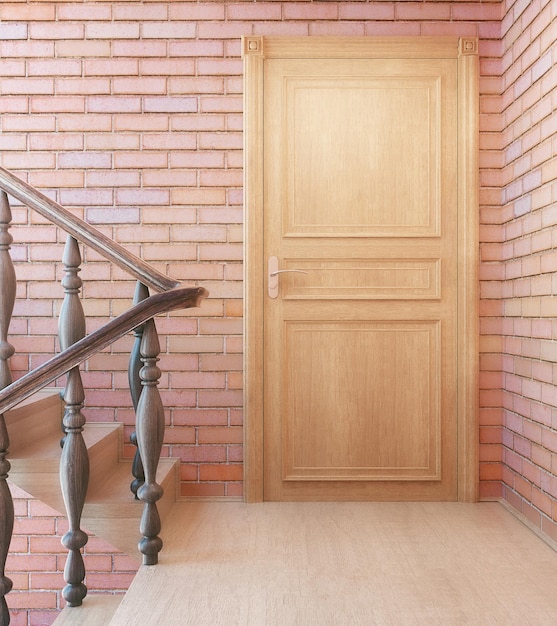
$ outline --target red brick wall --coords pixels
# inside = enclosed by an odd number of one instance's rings
[[[242,490],[242,68],[240,36],[248,34],[331,35],[461,35],[481,37],[484,147],[487,167],[501,154],[495,150],[499,119],[491,120],[491,94],[499,92],[500,4],[496,2],[220,2],[107,2],[7,2],[0,3],[0,151],[2,165],[20,174],[164,272],[182,280],[207,285],[212,295],[195,314],[177,313],[159,323],[163,344],[161,388],[169,425],[164,453],[182,458],[182,495],[187,496],[241,496]],[[62,236],[36,216],[14,206],[13,250],[21,283],[11,334],[17,353],[12,362],[17,375],[44,360],[54,351],[56,321],[52,316],[59,308],[60,251]],[[126,388],[126,354],[132,340],[126,338],[89,362],[84,377],[88,390],[88,419],[123,421],[130,432],[133,418]],[[83,291],[90,330],[128,306],[133,293],[133,281],[88,250],[81,275],[86,282]]]
[[[125,2],[1,2],[0,7],[0,161],[162,270],[179,279],[208,286],[212,296],[195,315],[178,313],[158,323],[163,336],[162,389],[169,424],[164,453],[182,458],[182,494],[186,496],[240,496],[242,489],[242,67],[239,36],[247,34],[334,35],[460,35],[480,37],[481,146],[482,364],[481,416],[482,496],[506,496],[539,524],[556,515],[555,438],[553,410],[552,277],[552,161],[551,47],[556,38],[550,12],[556,2],[367,2],[264,2]],[[11,332],[17,355],[12,362],[17,374],[46,359],[55,347],[55,314],[59,307],[61,236],[42,220],[15,206],[13,250],[21,283]],[[130,431],[133,419],[126,390],[126,353],[132,340],[127,338],[89,362],[85,376],[89,420],[122,420]],[[98,255],[87,250],[83,270],[85,306],[90,330],[129,305],[134,283],[119,270],[111,269]]]
[[[242,489],[242,88],[241,35],[460,35],[480,37],[481,382],[480,399],[481,497],[504,497],[541,529],[556,538],[557,502],[557,363],[554,272],[557,268],[554,202],[556,193],[555,43],[557,39],[556,0],[391,2],[358,0],[345,2],[159,1],[36,2],[5,0],[0,8],[0,161],[159,268],[180,280],[207,285],[212,297],[194,314],[178,313],[158,321],[163,340],[161,388],[168,415],[165,453],[181,458],[183,496],[240,496]],[[10,336],[18,351],[13,363],[16,375],[45,360],[55,348],[56,313],[59,307],[61,236],[40,218],[14,206],[14,252],[21,284]],[[87,414],[91,420],[122,420],[130,432],[133,419],[126,389],[126,354],[132,340],[127,338],[89,362],[84,377],[89,390]],[[110,268],[98,255],[87,250],[83,270],[85,306],[91,330],[129,305],[135,285],[122,272]]]
[[[491,464],[489,471],[493,478],[502,478],[502,495],[535,525],[557,539],[557,373],[556,271],[557,213],[555,202],[557,197],[557,144],[554,136],[557,129],[556,100],[557,73],[555,46],[557,35],[556,1],[505,2],[502,24],[501,72],[502,80],[501,94],[493,96],[490,106],[494,113],[500,111],[501,151],[483,174],[483,186],[490,185],[491,207],[484,215],[484,238],[482,242],[484,315],[484,369],[492,372],[483,376],[484,425],[488,414],[494,425],[502,423],[500,434],[501,447],[492,446],[491,461],[501,461],[501,465]],[[498,442],[498,428],[483,429],[484,441]]]

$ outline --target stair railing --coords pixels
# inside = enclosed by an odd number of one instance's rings
[[[162,544],[159,534],[161,525],[156,503],[162,496],[162,487],[155,482],[164,436],[164,411],[158,387],[161,372],[157,364],[160,348],[153,316],[173,310],[198,306],[208,294],[204,288],[183,287],[178,282],[162,274],[51,199],[0,166],[0,626],[8,626],[10,618],[5,596],[12,589],[12,582],[4,573],[14,522],[13,502],[7,482],[10,466],[8,459],[9,438],[4,419],[5,412],[63,375],[68,374],[63,395],[65,404],[60,472],[61,487],[70,528],[61,541],[68,550],[64,576],[67,583],[62,593],[69,606],[80,606],[86,594],[85,569],[81,551],[89,539],[80,526],[88,484],[89,460],[82,434],[85,421],[82,411],[85,398],[79,365],[132,330],[136,336],[128,368],[133,407],[136,411],[136,431],[132,437],[138,448],[133,466],[132,492],[145,504],[139,530],[143,536],[138,546],[146,566],[157,563]],[[9,194],[67,232],[68,236],[62,259],[64,270],[63,284],[64,296],[59,319],[59,336],[61,352],[13,383],[9,365],[14,349],[8,340],[8,331],[15,301],[16,285],[15,269],[9,251],[13,239],[9,232],[12,217],[8,199]],[[138,280],[132,308],[88,335],[85,334],[85,317],[79,295],[82,283],[79,277],[81,258],[78,242],[85,244],[134,276]],[[159,293],[149,296],[149,287]]]

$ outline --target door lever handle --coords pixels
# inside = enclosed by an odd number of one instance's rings
[[[269,276],[275,276],[282,273],[294,272],[306,274],[309,274],[309,272],[304,270],[296,269],[284,269],[282,270],[277,270],[273,272],[270,273]]]
[[[270,256],[268,262],[268,293],[269,297],[274,299],[278,297],[279,289],[279,274],[284,273],[293,272],[298,273],[309,274],[308,271],[297,269],[279,269],[279,262],[277,256]]]

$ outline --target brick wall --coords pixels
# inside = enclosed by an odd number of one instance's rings
[[[552,47],[557,37],[554,20],[556,1],[476,2],[324,2],[227,2],[104,1],[90,2],[4,2],[0,4],[0,156],[3,163],[163,271],[183,281],[207,285],[212,295],[196,313],[176,313],[159,321],[163,342],[161,391],[167,410],[168,429],[164,453],[181,458],[183,496],[240,496],[242,491],[242,65],[239,38],[244,34],[337,35],[459,35],[480,37],[481,149],[481,368],[481,496],[504,496],[543,528],[557,513],[554,368],[552,272],[557,261],[552,249],[554,151],[550,133],[554,132]],[[55,348],[55,314],[59,308],[61,237],[54,228],[15,205],[13,250],[21,283],[11,334],[18,353],[12,363],[17,374],[45,360]],[[84,376],[89,391],[87,414],[90,420],[123,420],[129,433],[133,419],[126,389],[126,354],[132,341],[128,337],[90,361]],[[127,307],[133,293],[134,282],[90,251],[86,251],[84,299],[90,330]]]
[[[557,401],[555,268],[556,174],[555,56],[557,0],[395,2],[356,0],[352,2],[153,1],[39,2],[7,0],[0,4],[0,161],[166,273],[184,281],[208,286],[212,297],[195,313],[175,313],[158,321],[163,343],[161,389],[167,412],[166,454],[181,458],[183,496],[240,496],[242,491],[242,67],[239,38],[243,35],[459,35],[480,37],[481,371],[480,409],[481,497],[504,497],[541,529],[557,539]],[[17,375],[49,357],[55,347],[56,314],[60,304],[61,235],[40,218],[14,206],[13,251],[21,284],[10,336],[18,352],[12,363]],[[133,418],[126,389],[126,368],[130,337],[89,361],[84,378],[89,391],[87,415],[90,420],[121,420],[130,432]],[[135,288],[129,277],[107,265],[97,254],[86,250],[84,302],[91,330],[128,306]]]
[[[557,378],[557,327],[555,319],[557,309],[555,273],[557,266],[556,242],[557,155],[555,102],[557,80],[556,51],[557,32],[556,1],[505,1],[502,28],[501,71],[502,87],[500,96],[495,94],[489,105],[493,113],[500,111],[501,149],[484,173],[483,186],[489,186],[491,207],[485,212],[482,247],[483,295],[484,386],[482,397],[485,424],[490,421],[493,426],[483,428],[484,441],[501,442],[502,446],[489,446],[493,451],[485,468],[493,479],[502,479],[502,495],[536,526],[557,539]]]
[[[1,162],[163,271],[183,281],[204,284],[212,295],[195,314],[177,313],[159,323],[163,344],[161,388],[169,427],[163,453],[181,458],[183,496],[241,496],[242,488],[242,66],[239,37],[246,34],[331,35],[461,35],[481,37],[483,101],[489,104],[491,93],[499,93],[500,4],[496,2],[221,2],[109,2],[6,2],[0,3],[0,138]],[[21,283],[10,336],[18,352],[12,363],[17,375],[45,360],[55,348],[56,313],[59,306],[62,236],[40,218],[14,206],[13,250]],[[89,361],[83,378],[89,391],[86,411],[89,420],[121,420],[132,430],[133,417],[126,388],[126,355],[132,342],[128,337]],[[128,306],[135,288],[131,279],[102,260],[97,254],[87,250],[81,273],[89,331]],[[488,166],[499,153],[492,150],[499,126],[487,121],[491,109],[482,117]]]

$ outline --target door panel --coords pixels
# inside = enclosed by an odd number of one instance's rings
[[[262,423],[263,491],[265,500],[412,499],[458,499],[459,229],[459,111],[457,58],[357,58],[270,58],[264,60],[262,82],[261,257],[261,276],[270,257],[278,257],[278,296],[262,294]]]
[[[441,420],[439,401],[441,393],[439,375],[439,322],[415,323],[397,322],[289,322],[284,325],[285,354],[296,355],[296,368],[292,367],[288,357],[284,361],[282,432],[283,481],[326,480],[440,480],[439,444]]]
[[[439,181],[435,174],[439,167],[440,151],[440,84],[439,76],[415,78],[413,65],[406,61],[359,61],[351,59],[326,63],[305,61],[279,60],[269,64],[266,88],[271,90],[268,113],[274,112],[278,104],[285,119],[277,118],[284,143],[284,180],[285,188],[284,227],[286,236],[337,236],[341,234],[355,236],[437,235],[439,220]],[[393,156],[396,166],[386,179],[384,172]]]

